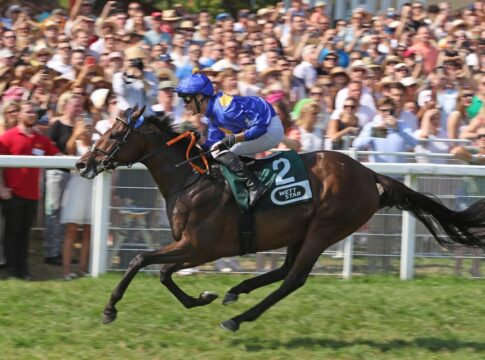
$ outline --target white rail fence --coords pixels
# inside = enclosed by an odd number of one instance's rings
[[[90,272],[95,277],[106,272],[108,255],[107,242],[110,219],[109,215],[111,190],[111,174],[106,172],[97,176],[93,181],[93,209],[91,243]],[[417,190],[417,182],[418,176],[428,175],[439,176],[485,177],[485,167],[468,165],[421,164],[411,163],[393,164],[375,163],[363,163],[368,167],[377,172],[389,175],[398,175],[404,177],[405,185]],[[405,280],[413,279],[414,274],[415,246],[415,237],[416,221],[409,213],[403,212],[401,239],[400,270],[400,279]],[[63,168],[74,169],[74,164],[78,158],[69,156],[58,157],[36,156],[0,156],[0,167],[24,167],[53,168]],[[347,279],[352,276],[353,248],[353,235],[344,240],[342,276]],[[136,164],[131,170],[142,170],[146,169],[142,164]],[[351,155],[355,156],[360,153],[351,151]]]

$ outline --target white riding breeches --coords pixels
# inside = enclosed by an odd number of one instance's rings
[[[255,154],[269,150],[273,148],[277,147],[283,138],[284,134],[284,130],[281,121],[278,116],[274,116],[271,120],[268,126],[266,133],[255,139],[237,143],[229,149],[229,150],[239,156],[242,155],[250,156]]]

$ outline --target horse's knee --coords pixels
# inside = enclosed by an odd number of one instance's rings
[[[129,268],[140,268],[144,267],[144,254],[141,253],[137,255],[130,261],[129,265]]]
[[[163,284],[165,284],[164,283],[170,275],[169,268],[165,266],[162,266],[160,270],[160,283]]]

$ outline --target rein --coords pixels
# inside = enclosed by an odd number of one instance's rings
[[[194,158],[190,158],[190,152],[194,146],[196,142],[196,138],[195,134],[191,131],[185,131],[185,132],[171,140],[166,143],[167,146],[170,146],[174,144],[184,138],[190,137],[190,143],[186,151],[186,160],[194,170],[201,174],[205,174],[209,169],[208,161],[204,153],[202,153],[198,156],[194,157],[196,158],[200,158],[204,164],[205,169],[202,168],[193,163],[192,161]]]

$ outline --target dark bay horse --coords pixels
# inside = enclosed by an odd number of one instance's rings
[[[348,156],[337,152],[323,151],[301,155],[309,177],[313,195],[313,201],[281,208],[255,212],[255,239],[257,252],[287,247],[287,256],[281,268],[243,281],[229,290],[223,301],[225,305],[236,301],[240,293],[248,293],[263,286],[282,280],[281,286],[256,305],[243,313],[222,323],[222,327],[233,331],[237,330],[242,322],[255,320],[267,309],[303,285],[321,253],[331,246],[354,232],[367,222],[378,209],[393,206],[410,212],[421,220],[441,245],[450,245],[456,243],[468,246],[485,248],[485,198],[460,213],[450,210],[432,197],[415,191],[396,180],[374,172]],[[168,147],[167,142],[179,135],[167,117],[146,117],[142,124],[140,116],[144,109],[129,109],[76,165],[82,176],[91,179],[104,170],[111,170],[118,166],[141,162],[148,168],[167,203],[167,212],[175,242],[158,250],[139,254],[131,262],[121,281],[112,293],[110,299],[103,312],[105,324],[114,321],[117,313],[116,305],[139,270],[151,264],[161,264],[160,281],[187,308],[206,305],[215,300],[216,294],[205,292],[196,297],[189,296],[174,283],[171,275],[176,271],[238,254],[240,245],[238,228],[239,210],[223,178],[196,174],[190,166],[175,167],[185,159],[190,140],[184,139]],[[188,156],[201,154],[195,147]]]

